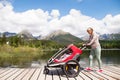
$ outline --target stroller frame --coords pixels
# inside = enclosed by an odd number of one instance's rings
[[[80,57],[81,53],[82,55],[82,50],[87,47],[84,46],[82,49],[76,47],[75,45],[71,44],[70,45],[69,44],[67,48],[64,48],[55,53],[47,62],[47,63],[44,67],[44,74],[48,74],[49,72],[49,68],[57,67],[62,69],[65,74],[69,77],[74,77],[78,76],[81,69],[80,68],[80,63],[79,65]],[[69,59],[69,58],[60,62],[55,62],[55,58],[56,59],[62,55],[63,55],[65,51],[69,50],[70,49],[74,50],[72,54],[73,55],[74,54],[74,56],[72,56],[72,58]]]

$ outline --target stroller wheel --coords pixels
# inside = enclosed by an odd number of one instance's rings
[[[49,69],[46,67],[45,67],[43,72],[44,74],[48,74],[49,73]]]
[[[79,61],[73,60],[69,60],[71,61],[66,62],[64,66],[63,65],[63,70],[68,77],[75,77],[79,75],[80,70],[80,66],[78,62]]]

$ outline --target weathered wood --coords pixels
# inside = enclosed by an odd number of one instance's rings
[[[114,70],[120,73],[120,68],[115,66],[104,66],[108,68],[110,68],[108,67],[113,68],[110,70]]]
[[[85,80],[92,80],[90,78],[83,73],[83,71],[81,71],[79,75],[80,76]]]
[[[44,68],[42,67],[39,75],[38,80],[45,80],[45,74],[43,74],[43,72]]]
[[[81,71],[77,77],[73,78],[67,77],[63,71],[62,69],[56,68],[50,68],[50,72],[47,74],[43,74],[43,69],[44,69],[43,67],[37,68],[0,68],[0,80],[120,80],[120,67],[114,66],[103,66],[103,72],[98,72],[96,66],[94,69],[96,70],[91,71],[87,72],[89,71],[81,70]]]
[[[3,76],[10,75],[8,74],[16,69],[9,69],[9,70],[1,74],[0,73],[0,78],[5,77]]]
[[[23,77],[22,80],[29,80],[32,76],[34,73],[36,69],[35,68],[31,68],[27,74],[25,74],[27,75]]]
[[[18,71],[14,74],[5,80],[12,80],[20,74],[21,74],[24,69],[18,69]]]
[[[120,80],[120,75],[110,72],[106,70],[105,70],[101,73],[103,73],[112,77],[116,79]]]
[[[37,68],[33,75],[30,79],[31,80],[37,80],[39,76],[41,69],[42,68]]]
[[[103,67],[103,69],[116,74],[120,75],[120,71],[119,70],[115,70],[114,68]]]
[[[26,77],[26,75],[29,71],[31,69],[27,68],[29,69],[23,69],[25,70],[14,79],[15,80],[21,80],[25,75]]]
[[[53,80],[53,76],[52,71],[53,70],[49,69],[50,70],[48,74],[46,74],[45,80]]]
[[[109,80],[117,80],[111,76],[107,75],[104,70],[102,72],[98,72],[97,70],[99,69],[96,67],[93,68],[97,69],[96,72],[95,73],[100,75]],[[103,68],[103,67],[102,66],[102,68]]]
[[[116,80],[116,79],[104,74],[100,72],[98,72],[96,71],[95,73],[101,76],[102,76],[108,80]]]
[[[75,80],[84,80],[79,74],[76,78],[75,76]]]
[[[95,73],[97,71],[91,71],[90,73],[100,80],[108,80],[106,78],[100,75]]]
[[[13,76],[18,70],[19,69],[15,69],[13,70],[6,75],[0,78],[0,80],[5,80],[11,76]]]
[[[53,80],[60,80],[60,76],[57,70],[58,69],[54,69],[53,73],[52,71],[53,76]]]
[[[94,80],[100,80],[98,78],[93,75],[89,72],[83,71],[83,73],[91,79]]]
[[[57,69],[57,71],[60,76],[60,80],[68,80],[67,76],[65,75],[62,69]]]
[[[7,71],[8,70],[10,69],[8,68],[1,68],[0,70],[0,74],[1,74]]]

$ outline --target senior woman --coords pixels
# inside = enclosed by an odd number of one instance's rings
[[[89,57],[89,67],[88,67],[84,70],[92,70],[93,62],[93,58],[95,54],[98,64],[99,68],[99,70],[97,71],[102,72],[101,65],[102,65],[101,56],[101,47],[99,41],[99,36],[94,32],[93,28],[89,27],[87,30],[87,31],[89,35],[89,42],[85,44],[83,44],[83,46],[87,45],[85,46],[91,46],[91,49]]]

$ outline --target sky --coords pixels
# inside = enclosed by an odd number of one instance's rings
[[[84,36],[86,34],[86,30],[88,27],[92,27],[95,31],[101,34],[107,34],[116,33],[120,32],[120,0],[0,0],[0,32],[6,32],[4,31],[14,32],[18,33],[23,30],[27,30],[33,34],[34,36],[38,36],[40,35],[44,36],[56,30],[62,30],[68,32],[69,32],[74,35],[80,37]]]

